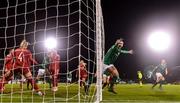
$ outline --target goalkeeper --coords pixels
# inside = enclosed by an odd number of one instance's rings
[[[121,53],[132,54],[133,54],[133,50],[128,51],[124,50],[122,50],[122,48],[124,44],[123,39],[121,38],[119,39],[117,39],[115,43],[107,52],[104,57],[103,72],[104,73],[108,75],[108,74],[112,75],[112,80],[110,82],[110,86],[109,91],[115,93],[116,95],[116,92],[114,90],[114,85],[117,81],[117,80],[121,79],[119,78],[119,74],[115,66],[113,65],[115,61],[116,61],[118,57]]]

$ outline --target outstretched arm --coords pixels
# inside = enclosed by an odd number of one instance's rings
[[[34,59],[32,58],[32,54],[30,59],[32,63],[37,65],[39,63]]]
[[[32,64],[36,64],[37,66],[38,63],[33,57],[31,52],[29,50],[29,55],[30,61]]]
[[[128,50],[130,51],[125,50],[121,50],[121,53],[129,54],[133,54],[133,50]]]

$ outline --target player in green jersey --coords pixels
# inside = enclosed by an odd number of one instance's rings
[[[71,85],[72,81],[72,72],[70,71],[68,71],[67,76],[67,83],[70,83]]]
[[[49,58],[48,57],[49,54],[47,53],[44,58],[42,65],[41,64],[42,69],[40,70],[38,70],[38,74],[36,78],[37,82],[39,80],[40,76],[40,74],[45,75],[42,77],[46,77],[44,78],[49,85],[49,88],[51,88],[51,85],[52,81],[51,83],[52,76],[50,75],[50,71],[48,69],[50,62]],[[42,73],[40,73],[40,71],[45,71]],[[43,69],[45,70],[42,70]]]
[[[156,67],[154,71],[155,75],[156,78],[154,79],[156,79],[154,85],[153,83],[152,89],[159,83],[160,84],[159,89],[162,90],[162,85],[165,80],[165,75],[169,74],[168,73],[167,68],[167,64],[165,60],[166,59],[162,59],[160,64],[157,66]]]
[[[121,38],[119,39],[117,39],[115,43],[107,52],[104,57],[103,72],[104,74],[111,75],[112,80],[110,82],[110,86],[109,91],[115,93],[116,93],[114,90],[114,85],[117,81],[117,80],[121,79],[119,77],[119,74],[115,66],[113,65],[115,61],[116,61],[118,57],[121,53],[132,54],[133,54],[133,50],[125,51],[127,50],[122,50],[122,48],[124,44],[123,39]]]

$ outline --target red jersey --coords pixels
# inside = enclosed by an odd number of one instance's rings
[[[88,76],[88,73],[86,69],[80,69],[80,77],[85,78]]]
[[[49,63],[50,61],[49,68],[51,70],[59,70],[60,66],[60,56],[56,53],[51,53],[53,54],[49,56]]]
[[[23,67],[24,68],[25,67],[30,68],[32,62],[34,64],[38,64],[32,57],[32,53],[27,49],[23,49],[19,48],[14,51],[15,64],[15,68]]]
[[[12,69],[13,67],[13,55],[11,51],[5,58],[4,60],[5,64],[5,71],[8,71]]]
[[[88,73],[85,66],[80,64],[79,67],[79,69],[77,69],[80,70],[80,78],[87,78],[88,74]],[[79,71],[76,72],[78,73],[76,74],[79,74]]]

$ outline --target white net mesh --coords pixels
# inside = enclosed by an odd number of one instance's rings
[[[1,102],[40,102],[91,102],[95,101],[96,86],[95,82],[94,73],[96,73],[96,57],[97,53],[96,42],[96,31],[97,27],[96,22],[97,15],[96,14],[96,0],[1,0],[0,3],[0,45],[1,69],[1,80],[3,79],[4,63],[4,59],[7,55],[10,49],[17,49],[23,39],[27,40],[31,44],[28,48],[32,53],[34,58],[40,64],[31,66],[31,71],[34,80],[38,80],[37,82],[40,89],[46,95],[40,96],[33,90],[26,88],[27,80],[24,81],[22,88],[20,85],[23,80],[21,75],[13,71],[13,76],[12,80],[5,85],[5,89],[0,96]],[[43,61],[47,54],[47,50],[44,45],[45,40],[50,37],[54,37],[57,41],[57,46],[56,48],[57,52],[60,56],[60,69],[58,79],[58,91],[54,92],[53,93],[52,88],[53,87],[49,88],[49,81],[52,81],[52,75],[42,71],[44,71],[47,66],[43,67]],[[80,60],[84,60],[86,64],[87,78],[84,83],[78,67]],[[50,45],[55,45],[51,42],[49,42]],[[101,32],[102,28],[99,28]],[[39,76],[39,79],[36,77]],[[82,87],[80,86],[82,83]]]

